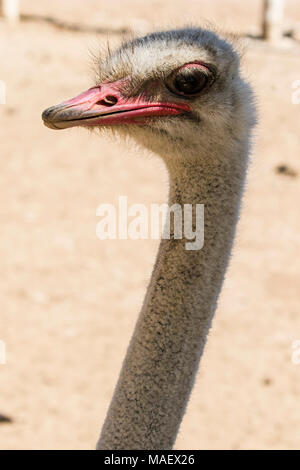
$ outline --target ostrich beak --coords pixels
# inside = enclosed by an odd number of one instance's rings
[[[42,117],[45,125],[52,129],[63,129],[78,126],[94,126],[124,124],[145,124],[145,118],[151,118],[155,116],[166,116],[177,115],[190,111],[190,106],[184,103],[166,102],[150,102],[140,97],[134,98],[127,98],[123,97],[119,90],[119,82],[105,84],[90,89],[82,93],[78,96],[72,99],[47,109],[43,112]]]

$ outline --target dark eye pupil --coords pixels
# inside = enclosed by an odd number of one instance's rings
[[[175,89],[181,93],[186,94],[195,94],[201,91],[206,85],[208,81],[207,75],[202,71],[198,69],[188,68],[179,71],[174,80],[174,85]]]

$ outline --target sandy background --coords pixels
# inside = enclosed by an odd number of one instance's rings
[[[107,35],[64,31],[42,22],[25,21],[15,28],[0,21],[0,79],[7,83],[7,104],[0,106],[0,189],[0,277],[0,338],[7,344],[7,365],[0,365],[0,412],[11,417],[14,422],[0,425],[0,449],[89,449],[94,447],[151,272],[157,246],[155,241],[99,241],[95,236],[96,208],[103,202],[115,203],[119,195],[127,195],[130,203],[140,202],[146,204],[166,201],[168,176],[159,160],[140,155],[123,145],[77,130],[57,133],[43,127],[40,117],[42,110],[91,86],[88,50],[107,40]],[[292,342],[300,338],[299,299],[300,295],[299,136],[300,107],[291,103],[292,82],[300,78],[300,43],[294,42],[280,48],[267,46],[258,41],[248,41],[243,70],[253,84],[257,95],[260,119],[240,224],[233,257],[201,367],[176,445],[177,449],[297,449],[300,441],[300,367],[291,362]],[[200,23],[205,19],[243,34],[259,32],[261,1],[215,0],[147,0],[85,0],[53,1],[22,0],[22,12],[27,15],[50,15],[65,21],[111,29],[123,27],[146,31],[161,24],[181,24],[190,20]],[[300,21],[300,8],[298,0],[288,0],[286,21]],[[276,173],[276,167],[283,164],[289,167],[291,175]],[[117,34],[110,34],[111,43],[117,44],[122,38]]]

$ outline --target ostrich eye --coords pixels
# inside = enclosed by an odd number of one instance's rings
[[[170,91],[176,94],[188,96],[196,95],[208,86],[212,82],[213,76],[212,72],[208,68],[203,65],[197,64],[189,64],[172,73],[167,82],[167,86]]]

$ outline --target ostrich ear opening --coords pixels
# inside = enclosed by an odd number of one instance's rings
[[[52,129],[63,129],[78,126],[94,126],[124,124],[145,124],[146,118],[153,117],[178,115],[190,111],[190,106],[184,103],[168,102],[152,102],[148,101],[141,96],[133,98],[125,98],[119,91],[118,82],[108,84],[104,84],[100,86],[92,88],[69,100],[45,110],[41,116],[46,126]]]

